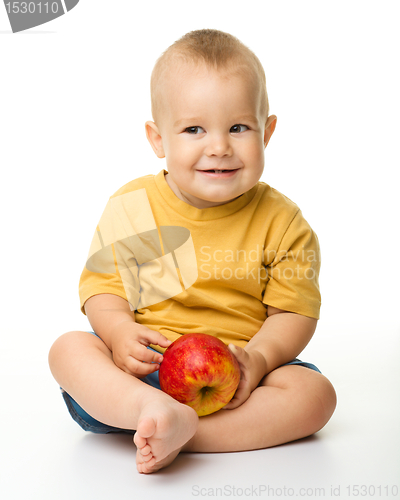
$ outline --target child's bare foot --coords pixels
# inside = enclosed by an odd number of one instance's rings
[[[154,400],[148,403],[143,408],[138,423],[137,430],[134,437],[134,442],[137,447],[137,470],[141,473],[152,473],[170,464],[176,457],[179,453],[182,447],[192,438],[196,431],[198,424],[198,417],[195,411],[191,408],[176,401],[171,398],[164,401]]]

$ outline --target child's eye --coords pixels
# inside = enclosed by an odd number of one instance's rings
[[[231,127],[230,132],[232,133],[236,133],[245,132],[243,131],[248,130],[248,127],[245,125],[239,124],[235,124],[235,125]]]
[[[201,128],[203,127],[196,126],[192,126],[194,127],[189,127],[185,129],[185,133],[186,132],[190,134],[199,134],[204,132],[205,131]]]

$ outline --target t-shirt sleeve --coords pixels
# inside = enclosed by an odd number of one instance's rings
[[[105,293],[113,294],[121,297],[128,301],[131,310],[136,310],[141,303],[141,282],[144,287],[147,283],[145,279],[139,280],[139,267],[141,267],[141,274],[147,276],[146,272],[150,267],[155,257],[160,257],[161,253],[158,232],[146,191],[142,184],[137,182],[128,184],[116,192],[108,201],[93,236],[86,263],[80,278],[79,286],[80,304],[81,309],[84,314],[84,303],[92,296]]]
[[[284,310],[319,319],[321,300],[319,286],[320,252],[319,242],[316,235],[302,215],[301,210],[298,210],[283,235],[277,251],[272,251],[266,247],[264,254],[264,263],[268,277],[267,283],[263,298],[263,303]]]
[[[109,246],[96,254],[89,256],[80,278],[79,285],[79,293],[81,310],[85,315],[84,304],[89,298],[95,295],[107,293],[119,296],[127,300],[127,296],[125,290],[118,268],[114,245]]]

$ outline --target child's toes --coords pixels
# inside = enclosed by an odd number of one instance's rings
[[[136,432],[133,438],[134,443],[138,449],[141,449],[147,445],[147,439],[141,436]]]
[[[154,458],[154,463],[155,461],[155,459],[151,454],[146,456],[145,457],[141,456],[141,459],[140,459],[142,463],[148,465]]]
[[[139,449],[140,450],[140,454],[144,457],[150,454],[151,454],[151,448],[147,443],[144,447]]]
[[[156,462],[155,458],[154,457],[152,458],[148,462],[144,462],[140,461],[137,463],[137,469],[139,473],[148,473],[152,472],[152,468],[153,468]]]
[[[142,455],[139,449],[137,452],[138,457],[138,461],[143,463],[147,463],[151,461],[154,457],[152,454],[153,453],[150,453],[146,455]]]

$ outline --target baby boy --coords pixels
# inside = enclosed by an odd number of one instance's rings
[[[111,196],[97,227],[80,282],[81,308],[88,318],[94,332],[69,331],[54,342],[49,355],[50,368],[61,388],[71,415],[84,429],[96,432],[131,432],[137,449],[137,468],[140,473],[151,473],[171,463],[180,452],[226,452],[262,449],[314,434],[326,424],[335,410],[336,398],[333,387],[314,365],[296,359],[315,333],[320,307],[318,279],[320,257],[317,237],[293,202],[260,180],[264,167],[264,151],[275,129],[277,118],[270,114],[264,72],[258,58],[234,36],[215,30],[192,31],[173,44],[158,60],[151,76],[152,120],[146,123],[146,135],[157,157],[166,159],[166,170],[131,181]],[[221,411],[199,418],[192,408],[177,402],[159,389],[157,373],[166,347],[183,334],[201,332],[218,337],[230,347],[241,367],[241,382],[232,400]]]

